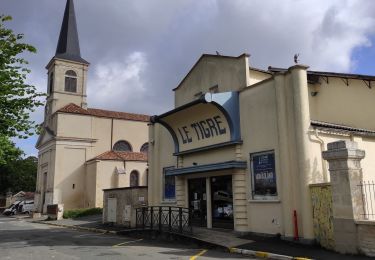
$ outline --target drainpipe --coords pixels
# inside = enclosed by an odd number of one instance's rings
[[[317,129],[312,130],[314,131],[310,131],[313,133],[317,140],[312,140],[319,143],[320,145],[320,152],[322,160],[322,166],[323,180],[324,182],[328,182],[327,164],[326,160],[323,159],[322,154],[322,153],[325,149],[325,143],[323,139],[319,136],[318,131]]]

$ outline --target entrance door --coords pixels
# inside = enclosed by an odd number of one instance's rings
[[[197,226],[206,227],[207,225],[207,211],[206,198],[207,200],[206,191],[206,179],[204,178],[198,178],[196,179],[189,179],[188,181],[189,199],[189,208],[191,211],[192,215],[191,222],[192,220],[192,225]]]
[[[226,228],[233,229],[234,225],[233,218],[233,203],[232,180],[232,176],[231,175],[225,176],[212,177],[211,180],[212,207],[212,226],[219,228]]]

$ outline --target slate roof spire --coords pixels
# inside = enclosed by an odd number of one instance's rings
[[[80,63],[90,64],[81,57],[79,43],[77,27],[73,0],[67,0],[66,6],[63,19],[57,46],[55,57],[73,61],[82,62]]]

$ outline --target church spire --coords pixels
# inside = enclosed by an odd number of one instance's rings
[[[67,0],[66,6],[58,42],[55,57],[59,58],[83,63],[88,64],[88,62],[82,58],[81,59],[78,35],[74,6],[73,0]]]

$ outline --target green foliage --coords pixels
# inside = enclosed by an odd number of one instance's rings
[[[25,52],[35,53],[36,49],[31,45],[21,42],[24,37],[24,34],[15,34],[12,30],[5,27],[4,23],[13,19],[9,16],[0,15],[0,138],[2,143],[6,143],[5,138],[8,139],[15,137],[25,139],[35,134],[37,127],[36,123],[30,119],[30,112],[35,111],[35,108],[44,104],[40,99],[45,94],[36,92],[36,87],[26,83],[26,78],[30,71],[26,66],[29,63],[19,55]],[[11,149],[9,140],[6,148],[0,145],[0,162],[6,160],[4,157]]]
[[[24,159],[20,157],[17,159],[9,161],[6,164],[0,165],[0,193],[4,194],[8,191],[12,191],[14,193],[21,191],[30,191],[34,192],[36,187],[37,165],[37,161],[38,161],[36,157],[31,156]]]
[[[15,146],[7,137],[3,136],[0,135],[0,166],[5,165],[6,163],[16,159],[20,157],[23,153],[21,150],[16,147]]]
[[[64,211],[63,216],[63,218],[77,218],[86,216],[102,214],[102,208],[88,208],[84,209],[78,209],[68,210]]]

